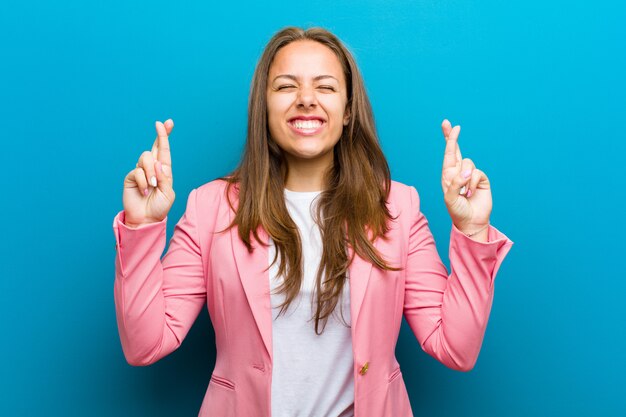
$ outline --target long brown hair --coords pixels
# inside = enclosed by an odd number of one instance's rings
[[[388,165],[379,145],[371,107],[360,72],[352,55],[336,36],[322,28],[302,29],[288,26],[275,34],[267,44],[258,63],[253,77],[249,99],[247,140],[240,164],[229,176],[222,178],[228,182],[227,196],[233,185],[238,193],[238,206],[231,227],[237,226],[239,236],[251,252],[252,235],[261,244],[257,229],[262,226],[275,243],[276,255],[272,264],[280,259],[278,274],[285,278],[277,292],[286,294],[279,313],[284,313],[300,291],[303,275],[302,245],[297,226],[289,215],[284,199],[284,187],[287,171],[286,161],[282,151],[270,136],[267,117],[267,92],[269,69],[276,54],[281,48],[294,41],[309,40],[319,42],[332,50],[341,62],[346,82],[350,119],[334,149],[333,165],[325,175],[326,189],[319,195],[315,221],[320,226],[323,245],[321,260],[317,274],[315,292],[316,297],[315,334],[323,332],[329,316],[333,313],[343,291],[347,271],[352,259],[348,259],[347,245],[354,249],[355,253],[384,270],[398,270],[387,263],[371,243],[378,237],[384,237],[389,228],[387,223],[392,217],[386,205],[390,189],[390,174]]]

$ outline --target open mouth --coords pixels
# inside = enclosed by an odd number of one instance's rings
[[[288,121],[288,124],[292,130],[298,134],[305,135],[312,135],[318,133],[322,129],[326,122],[320,118],[313,118],[307,119],[299,118],[295,118]]]

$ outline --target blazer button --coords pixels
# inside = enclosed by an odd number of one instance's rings
[[[365,362],[365,363],[361,368],[359,372],[361,375],[365,375],[367,373],[369,366],[369,362]]]

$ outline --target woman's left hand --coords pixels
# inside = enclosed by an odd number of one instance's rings
[[[476,168],[472,160],[467,158],[463,159],[458,144],[458,138],[460,131],[460,126],[452,127],[448,120],[443,120],[442,129],[446,142],[442,173],[442,187],[444,195],[444,200],[454,225],[463,233],[470,234],[485,228],[489,224],[489,220],[492,209],[492,198],[489,180],[484,172]]]

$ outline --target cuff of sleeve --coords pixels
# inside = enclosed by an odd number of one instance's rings
[[[493,226],[489,224],[488,231],[488,242],[480,242],[470,238],[462,232],[452,223],[452,235],[460,236],[466,240],[476,243],[480,245],[490,245],[496,243],[500,243],[503,241],[507,241],[513,243],[508,237]]]
[[[126,248],[140,235],[142,239],[148,236],[159,236],[163,228],[166,227],[167,221],[167,215],[162,221],[149,224],[142,225],[136,228],[132,228],[125,225],[125,211],[121,210],[115,217],[113,221],[113,228],[116,241],[116,248],[122,248],[122,242]]]
[[[135,263],[134,259],[141,259],[149,253],[153,251],[158,247],[160,242],[163,241],[163,250],[165,242],[166,232],[167,216],[162,221],[144,225],[135,228],[131,228],[124,224],[125,218],[125,211],[118,212],[113,221],[113,228],[116,244],[118,267],[118,273],[122,275],[125,270],[124,266],[129,267]]]
[[[464,234],[452,223],[452,228],[450,242],[450,249],[461,258],[471,262],[488,263],[493,269],[489,271],[493,280],[502,262],[514,243],[507,236],[491,225],[488,228],[488,242],[480,242],[472,239]]]

